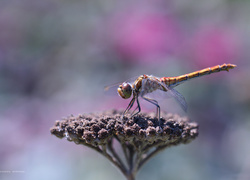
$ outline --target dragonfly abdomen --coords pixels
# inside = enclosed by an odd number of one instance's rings
[[[218,72],[223,71],[229,71],[229,69],[232,69],[236,67],[236,65],[232,64],[222,64],[224,65],[219,65],[207,68],[197,71],[183,75],[174,77],[163,77],[159,79],[168,86],[176,86],[183,82],[184,82],[190,79],[207,75]]]

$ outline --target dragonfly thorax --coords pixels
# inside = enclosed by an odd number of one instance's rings
[[[130,83],[127,83],[125,82],[120,85],[119,86],[117,90],[119,95],[123,98],[126,99],[130,98],[132,94],[132,87]]]

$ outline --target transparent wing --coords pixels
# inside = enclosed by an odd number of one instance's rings
[[[104,88],[105,94],[110,95],[117,95],[117,90],[118,86],[125,82],[132,84],[136,81],[135,80],[140,76],[136,76],[134,77],[133,77],[125,81],[116,83],[111,85],[105,86]]]
[[[117,89],[120,84],[123,84],[121,83],[117,83],[107,86],[105,86],[104,89],[106,95],[113,95],[117,94]]]
[[[175,98],[175,99],[184,111],[187,112],[187,104],[185,99],[183,95],[182,95],[176,90],[172,88],[169,88],[168,92],[172,95],[171,96]]]
[[[187,104],[185,99],[183,95],[182,95],[176,90],[170,87],[169,87],[163,83],[159,81],[159,78],[152,76],[150,76],[148,80],[143,80],[142,83],[141,95],[145,94],[144,96],[149,98],[157,100],[157,99],[161,99],[174,98],[176,101],[186,113],[187,109]],[[159,88],[156,90],[150,93],[146,93],[150,87],[146,87],[151,83],[146,82],[148,81],[154,81],[154,83],[158,84]]]

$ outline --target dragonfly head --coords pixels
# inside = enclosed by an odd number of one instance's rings
[[[119,95],[123,98],[126,99],[130,98],[132,93],[132,88],[131,84],[125,82],[120,85],[119,86],[117,90]]]

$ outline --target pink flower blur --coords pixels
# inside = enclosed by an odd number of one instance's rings
[[[239,59],[240,51],[240,40],[236,33],[228,29],[221,28],[217,28],[213,27],[214,28],[202,28],[195,36],[191,41],[193,42],[191,53],[191,58],[195,60],[200,66],[205,67],[229,62],[234,63]]]
[[[161,14],[150,12],[142,12],[139,11],[135,12],[124,12],[116,16],[116,18],[111,27],[110,34],[113,45],[117,52],[122,56],[126,58],[131,60],[144,61],[151,61],[155,62],[155,58],[165,54],[174,52],[180,40],[179,29],[176,21],[171,17]]]

